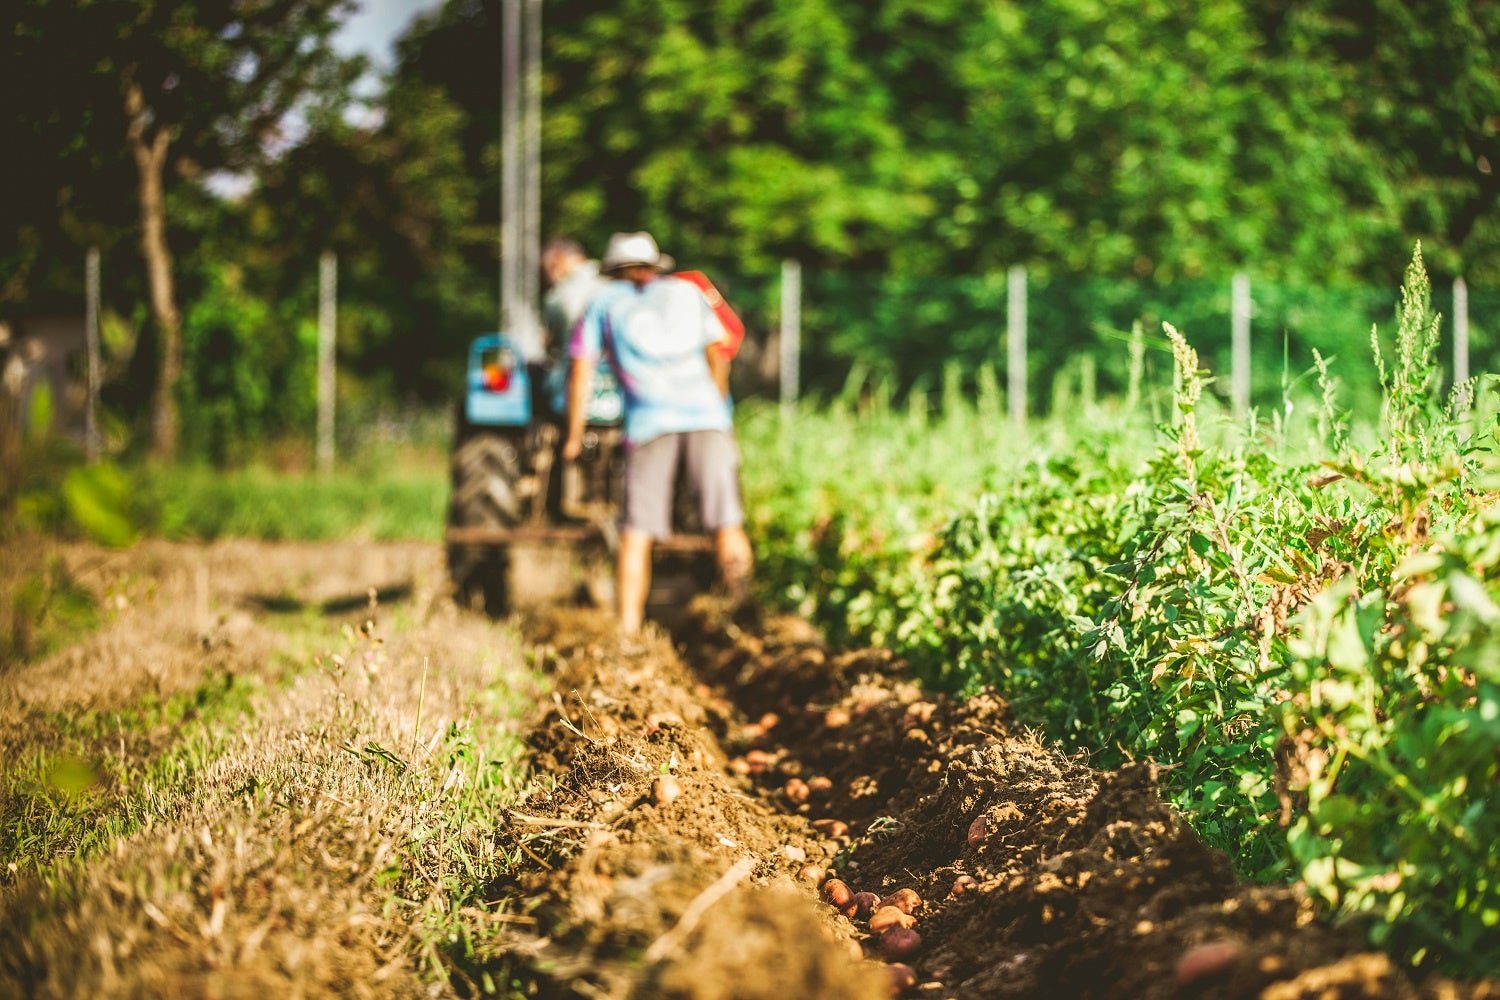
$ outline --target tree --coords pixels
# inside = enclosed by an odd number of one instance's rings
[[[276,153],[293,112],[323,92],[347,86],[360,69],[335,57],[328,40],[350,0],[82,0],[22,0],[14,15],[18,64],[44,66],[56,86],[31,86],[13,98],[23,105],[20,118],[45,135],[52,148],[124,149],[133,168],[140,240],[157,337],[157,370],[152,402],[151,452],[160,460],[175,456],[179,438],[176,392],[182,357],[181,327],[167,212],[169,186],[180,181],[198,182],[215,171],[246,172]],[[98,169],[114,164],[96,155],[87,165]]]
[[[1382,256],[1398,260],[1414,237],[1420,237],[1429,260],[1445,271],[1500,278],[1500,70],[1500,5],[1462,0],[1262,0],[1253,7],[1276,58],[1317,58],[1335,73],[1343,92],[1343,109],[1360,144],[1376,155],[1386,184],[1400,193],[1401,246],[1383,248]]]

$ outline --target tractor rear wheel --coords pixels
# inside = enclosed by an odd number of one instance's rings
[[[448,516],[449,527],[506,530],[521,524],[527,513],[520,483],[524,474],[521,443],[515,436],[481,429],[468,429],[458,435],[451,461],[451,489]],[[503,613],[507,604],[505,548],[497,545],[451,544],[447,548],[448,567],[458,601],[468,606],[476,606],[493,614]]]

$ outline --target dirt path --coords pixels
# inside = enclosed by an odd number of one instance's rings
[[[796,618],[736,624],[702,601],[674,635],[639,652],[620,649],[601,616],[558,613],[526,625],[530,638],[546,644],[556,701],[531,732],[536,766],[557,782],[516,807],[505,830],[528,850],[497,893],[524,900],[539,926],[496,960],[540,995],[695,997],[1268,997],[1496,996],[1496,984],[1417,983],[1350,934],[1331,928],[1291,889],[1247,886],[1164,804],[1149,764],[1100,773],[1012,725],[1003,701],[989,694],[960,703],[924,696],[882,651],[830,651]],[[845,892],[874,894],[836,909]],[[861,909],[889,900],[898,910]]]
[[[1291,889],[1246,887],[1161,801],[1150,765],[1101,774],[1013,725],[1001,698],[927,699],[884,652],[828,650],[806,623],[791,617],[733,621],[704,599],[671,632],[622,648],[607,615],[580,609],[498,624],[458,610],[443,596],[440,554],[430,546],[236,544],[208,547],[149,545],[119,555],[69,549],[63,558],[108,611],[101,629],[44,659],[0,667],[0,750],[5,754],[4,870],[0,872],[0,996],[270,996],[881,997],[1497,997],[1495,984],[1420,983],[1322,920]],[[88,770],[84,790],[59,790],[69,761]],[[895,910],[860,910],[889,896]]]

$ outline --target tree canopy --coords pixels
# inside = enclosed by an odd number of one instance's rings
[[[1435,272],[1500,287],[1500,5],[1443,0],[1204,0],[1195,4],[1137,0],[1126,8],[1093,0],[548,0],[544,2],[542,224],[598,248],[613,230],[648,228],[681,260],[722,274],[762,330],[772,324],[768,292],[780,258],[800,258],[821,301],[809,301],[808,320],[826,333],[810,354],[812,377],[838,360],[896,358],[918,372],[990,352],[1006,267],[1025,263],[1037,281],[1137,282],[1159,301],[1188,301],[1160,291],[1243,271],[1286,284],[1387,287],[1417,238]],[[11,59],[0,60],[0,138],[25,151],[0,214],[0,316],[75,297],[82,245],[104,244],[111,271],[134,272],[110,286],[120,313],[169,332],[178,295],[263,298],[262,326],[292,328],[311,307],[317,254],[331,248],[342,255],[340,352],[370,395],[441,398],[469,334],[494,322],[497,263],[501,0],[452,0],[413,21],[375,98],[352,93],[362,64],[333,57],[328,38],[350,6],[345,0],[243,0],[222,4],[116,0],[20,0],[0,16]],[[228,202],[204,190],[214,171],[234,171],[252,182],[248,195]],[[155,252],[145,179],[154,169],[162,185]],[[235,309],[185,310],[226,323]],[[129,261],[135,243],[153,267]]]

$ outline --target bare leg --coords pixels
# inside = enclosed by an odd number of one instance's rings
[[[633,635],[639,632],[644,619],[645,606],[650,584],[652,539],[649,534],[632,528],[625,528],[620,537],[617,568],[617,588],[618,608],[621,633]]]
[[[746,595],[753,565],[753,552],[743,526],[735,525],[718,529],[715,539],[717,563],[725,586],[731,598],[738,600]]]

